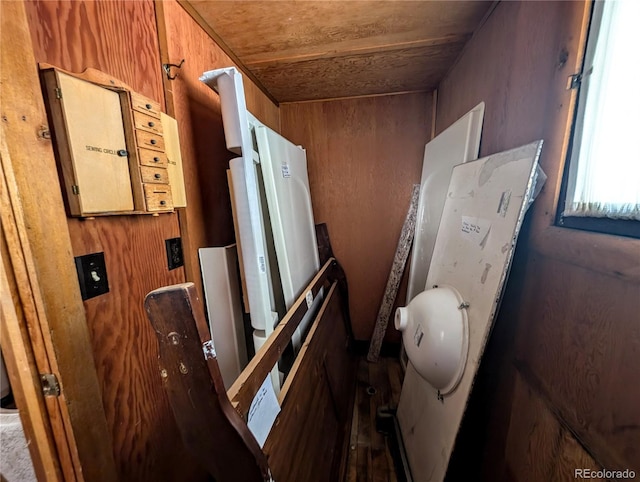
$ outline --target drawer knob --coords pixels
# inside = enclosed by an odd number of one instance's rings
[[[148,122],[148,126],[150,127],[154,127],[155,126],[154,122]]]
[[[166,206],[166,202],[165,200],[161,200],[160,203],[160,205],[164,206],[165,204]]]
[[[146,108],[150,110],[152,107],[152,105],[148,103],[145,105]]]
[[[154,173],[154,178],[156,179],[160,179],[161,177],[162,176],[158,173],[156,173],[155,175]]]
[[[158,162],[160,162],[160,158],[159,157],[155,157],[154,156],[153,161],[157,163]]]
[[[150,142],[151,145],[156,145],[157,141],[155,139],[151,139]]]
[[[121,157],[125,157],[128,156],[128,152],[124,149],[121,149],[117,151],[117,155]]]

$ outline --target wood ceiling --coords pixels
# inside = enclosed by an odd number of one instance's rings
[[[461,52],[464,45],[481,22],[494,2],[490,1],[349,1],[342,0],[308,1],[219,1],[187,0],[180,2],[192,15],[253,77],[277,102],[288,102],[413,91],[428,91],[434,89]]]

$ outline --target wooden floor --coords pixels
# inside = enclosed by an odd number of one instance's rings
[[[378,407],[385,406],[397,407],[400,394],[403,375],[400,363],[397,358],[380,358],[379,363],[370,363],[363,357],[358,364],[357,384],[346,475],[346,482],[397,482],[393,460],[387,442],[387,437],[376,431],[376,412]]]

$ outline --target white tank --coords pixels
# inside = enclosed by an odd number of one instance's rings
[[[397,308],[395,316],[395,328],[402,332],[403,340],[408,358],[418,373],[423,378],[443,395],[450,393],[454,390],[462,377],[466,363],[469,343],[469,332],[467,310],[468,305],[457,290],[450,286],[441,286],[421,292],[405,307]]]

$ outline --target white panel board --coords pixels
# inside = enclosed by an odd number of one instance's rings
[[[199,253],[205,298],[210,329],[216,352],[217,359],[225,386],[227,390],[233,383],[247,364],[247,353],[240,297],[237,262],[237,256],[235,244],[224,247],[200,248]]]
[[[307,169],[306,152],[264,125],[256,125],[255,132],[274,242],[286,308],[289,309],[320,268],[319,259]],[[300,347],[300,339],[314,310],[311,310],[301,324],[294,337],[293,341],[296,348]]]
[[[439,400],[437,391],[421,378],[410,364],[406,373],[397,414],[413,477],[416,482],[444,480],[454,443],[483,351],[498,307],[502,290],[507,277],[515,243],[532,191],[533,179],[542,142],[538,141],[523,147],[457,166],[453,171],[427,279],[427,286],[450,285],[456,288],[470,305],[468,309],[470,337],[467,364],[462,380],[455,391]]]
[[[262,170],[277,257],[287,309],[291,307],[302,290],[319,270],[319,259],[307,170],[306,152],[302,148],[293,144],[267,127],[259,126],[255,130],[260,158],[260,165]]]
[[[406,301],[407,305],[418,294],[424,290],[428,271],[452,170],[454,166],[468,161],[477,159],[479,150],[485,106],[483,101],[428,143],[425,148],[417,216]]]

